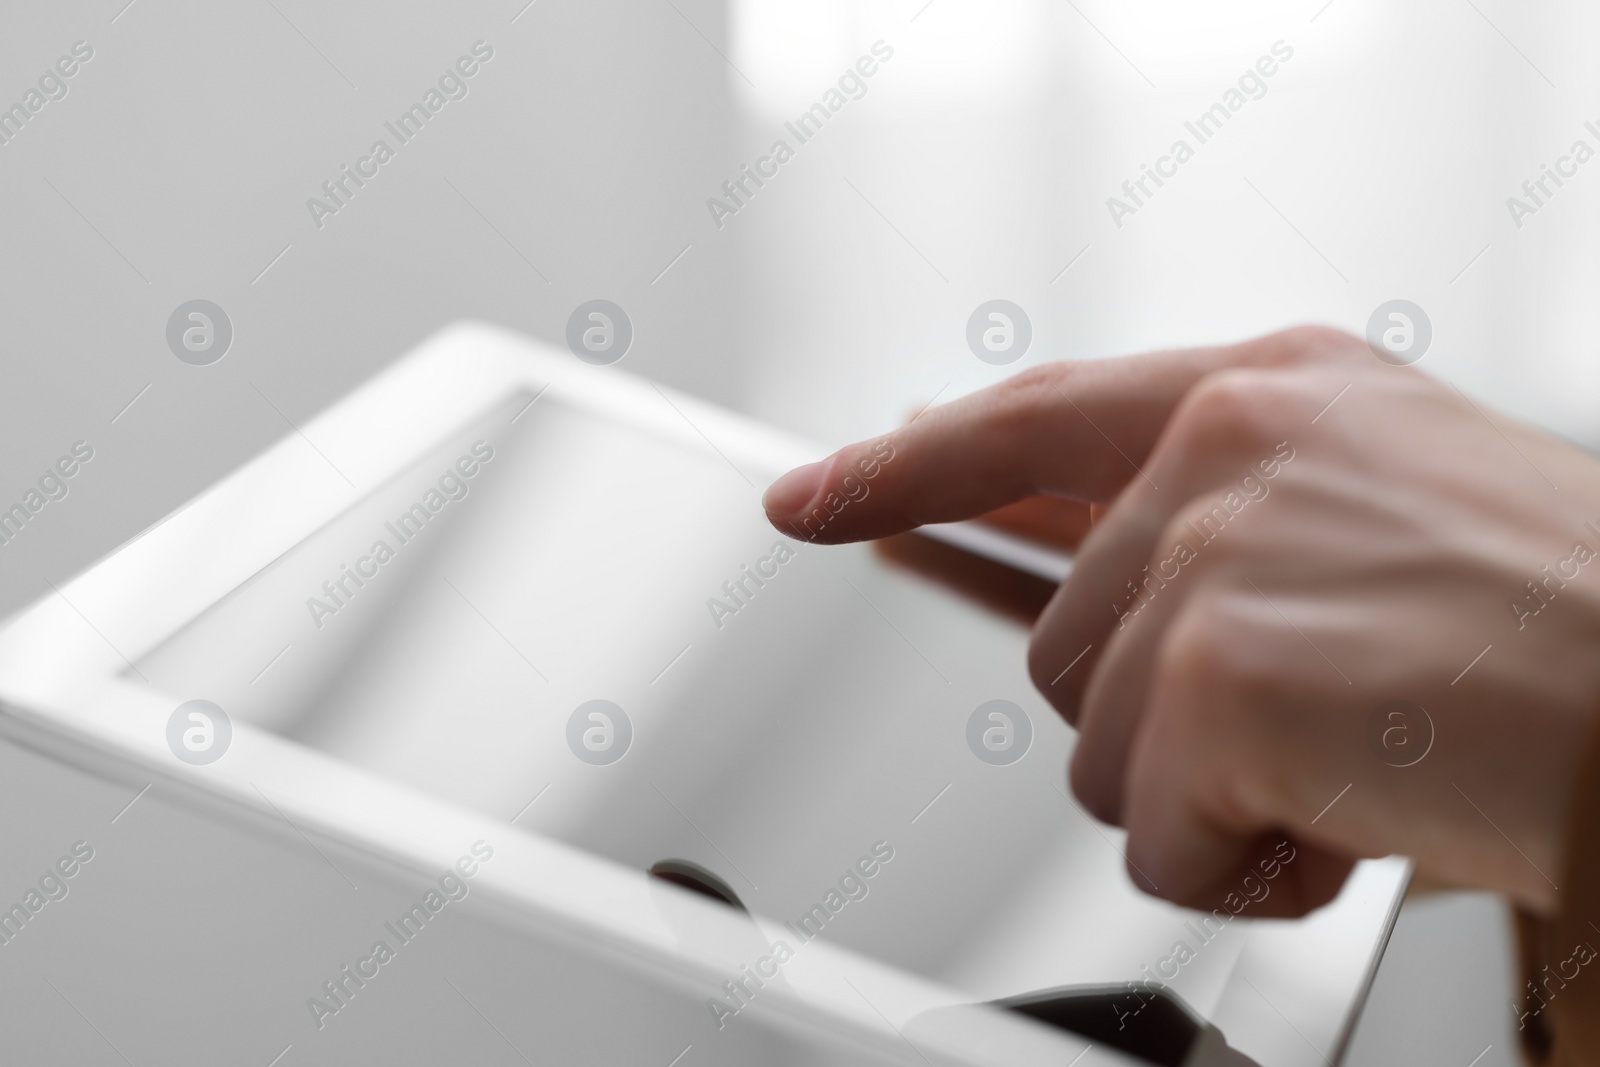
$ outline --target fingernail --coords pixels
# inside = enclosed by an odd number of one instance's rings
[[[828,466],[828,461],[824,460],[799,467],[785,474],[770,486],[763,498],[763,505],[767,513],[774,518],[787,518],[801,512],[816,496],[821,488]]]

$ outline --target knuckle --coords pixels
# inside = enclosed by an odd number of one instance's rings
[[[1025,400],[1053,395],[1055,390],[1061,387],[1069,375],[1070,363],[1063,361],[1034,365],[999,382],[997,388]]]
[[[1176,580],[1185,574],[1190,582],[1195,580],[1222,559],[1232,555],[1227,551],[1240,539],[1220,537],[1235,516],[1227,510],[1225,497],[1213,501],[1195,500],[1177,511],[1162,531],[1154,552],[1153,572],[1165,580]]]
[[[1030,428],[1040,421],[1047,421],[1057,419],[1072,372],[1072,364],[1063,361],[1031,367],[1005,380],[999,386],[1005,406],[1014,412],[1019,424]]]
[[[1251,694],[1257,688],[1247,671],[1237,670],[1238,662],[1225,640],[1207,633],[1213,628],[1196,626],[1162,650],[1155,671],[1158,680],[1152,687],[1148,729],[1181,741],[1188,766],[1180,786],[1186,807],[1238,822],[1256,807],[1245,796],[1260,792],[1260,783],[1276,774],[1270,747],[1258,739],[1271,733],[1258,719],[1260,704]]]
[[[1219,480],[1189,494],[1189,499],[1174,511],[1155,548],[1180,556],[1177,562],[1184,570],[1209,571],[1223,559],[1246,558],[1272,552],[1281,547],[1283,524],[1281,515],[1270,519],[1264,511],[1251,509],[1273,491],[1268,482],[1257,476],[1260,466],[1241,466],[1225,482]]]
[[[1322,364],[1356,357],[1366,350],[1365,342],[1342,330],[1319,324],[1301,324],[1270,334],[1260,340],[1261,352],[1267,364],[1282,367],[1296,367]]]
[[[1186,693],[1192,696],[1182,703],[1211,719],[1255,714],[1256,710],[1272,705],[1278,682],[1271,665],[1271,656],[1262,656],[1258,630],[1248,611],[1230,611],[1225,598],[1202,591],[1194,595],[1179,617],[1174,620],[1156,656],[1152,694]]]
[[[1043,389],[1048,390],[1062,383],[1069,372],[1071,365],[1068,361],[1057,361],[1029,367],[1005,379],[1003,384],[1023,390]]]
[[[1029,488],[1035,487],[1050,477],[1055,465],[1066,412],[1070,411],[1070,398],[1082,372],[1081,367],[1070,361],[1061,361],[1030,368],[1000,383],[997,401],[1008,416],[1003,425],[994,431],[1010,439],[1011,451],[1024,457],[1020,469],[1009,473],[1021,478]]]
[[[1198,598],[1170,627],[1155,656],[1153,693],[1165,689],[1212,695],[1224,686],[1229,674],[1225,663],[1232,643],[1221,631],[1220,627],[1210,622]],[[1202,698],[1200,706],[1213,706],[1215,701]]]
[[[1295,733],[1299,716],[1262,631],[1243,622],[1244,612],[1230,613],[1212,605],[1185,613],[1157,655],[1151,689],[1150,726],[1172,736],[1188,738],[1195,755],[1188,784],[1197,791],[1193,806],[1236,819],[1270,810],[1275,799],[1293,795],[1283,777],[1291,771],[1281,758],[1284,732]]]
[[[1188,392],[1174,418],[1174,435],[1187,446],[1229,447],[1260,444],[1270,437],[1276,437],[1286,411],[1299,406],[1298,387],[1287,375],[1252,368],[1227,370],[1207,375]]]

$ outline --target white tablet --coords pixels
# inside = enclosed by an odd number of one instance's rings
[[[1116,1062],[1106,1044],[988,1010],[977,1024],[943,1025],[953,1007],[1107,985],[1102,1009],[1122,1030],[1157,982],[1253,1060],[1276,1066],[1337,1062],[1397,912],[1409,872],[1402,860],[1362,862],[1336,902],[1298,923],[1233,918],[1221,927],[1139,892],[1125,874],[1120,833],[1091,821],[1072,801],[1064,776],[1073,736],[1027,682],[1024,632],[887,563],[869,546],[819,547],[781,539],[764,521],[759,495],[777,473],[826,451],[659,386],[483,325],[448,329],[193,501],[15,618],[0,634],[0,727],[83,763],[129,765],[201,810],[250,810],[327,849],[419,870],[447,869],[478,839],[497,842],[478,884],[514,940],[562,945],[591,962],[584,981],[644,992],[631,1026],[696,1033],[710,1063],[752,1054],[750,1045],[717,1042],[736,1021],[807,1061],[920,1060],[934,1046],[952,1062],[1068,1062]],[[1031,572],[1060,578],[1064,559],[963,526],[938,535]],[[705,872],[751,915],[666,889],[643,873],[664,863]]]

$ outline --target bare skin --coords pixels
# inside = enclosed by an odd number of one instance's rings
[[[1566,811],[1600,695],[1600,460],[1486,409],[1424,373],[1381,363],[1360,339],[1308,326],[1232,346],[1042,366],[927,414],[887,436],[895,451],[861,498],[824,525],[817,541],[835,543],[887,537],[925,524],[991,515],[1012,530],[1079,547],[1076,567],[1037,617],[1028,660],[1033,682],[1080,734],[1069,775],[1076,795],[1098,818],[1127,828],[1129,864],[1166,899],[1211,908],[1285,835],[1299,850],[1273,914],[1300,914],[1333,899],[1356,858],[1405,853],[1433,881],[1502,891],[1538,915],[1558,906]],[[766,495],[768,517],[786,534],[827,500],[873,444],[865,441],[778,480]],[[1435,736],[1427,750],[1420,718],[1407,720],[1420,761],[1400,768],[1373,740],[1373,718],[1395,700],[1425,708]]]

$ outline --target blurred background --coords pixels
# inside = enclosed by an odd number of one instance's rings
[[[450,321],[488,319],[560,345],[571,310],[594,297],[622,305],[636,334],[622,367],[808,436],[824,450],[1039,362],[1234,339],[1309,320],[1361,332],[1380,303],[1404,298],[1425,309],[1434,338],[1421,366],[1477,398],[1592,447],[1600,442],[1595,237],[1600,165],[1582,168],[1519,220],[1506,203],[1581,138],[1600,148],[1600,73],[1591,60],[1600,11],[1572,1],[1530,6],[1499,0],[1122,0],[518,0],[317,4],[304,0],[73,0],[0,9],[0,107],[23,106],[27,120],[0,118],[0,311],[5,374],[0,396],[0,501],[9,507],[77,440],[90,443],[95,459],[0,554],[0,612],[15,610],[141,531]],[[1504,909],[1484,896],[1434,896],[1409,904],[1350,1057],[1353,1063],[1511,1064],[1509,945]],[[307,207],[378,139],[477,42],[493,52],[450,100],[332,215]],[[1032,320],[1032,346],[1009,367],[976,360],[964,337],[972,309],[996,297],[1017,303]],[[227,356],[208,367],[180,362],[166,344],[168,316],[192,298],[220,305],[234,328]],[[1116,218],[1106,203],[1183,137],[1196,152],[1131,214]],[[1204,145],[1185,129],[1270,54],[1276,70]],[[880,62],[804,144],[787,129],[866,55]],[[707,207],[781,138],[794,154],[730,215]],[[72,74],[28,100],[60,58],[86,52]]]

